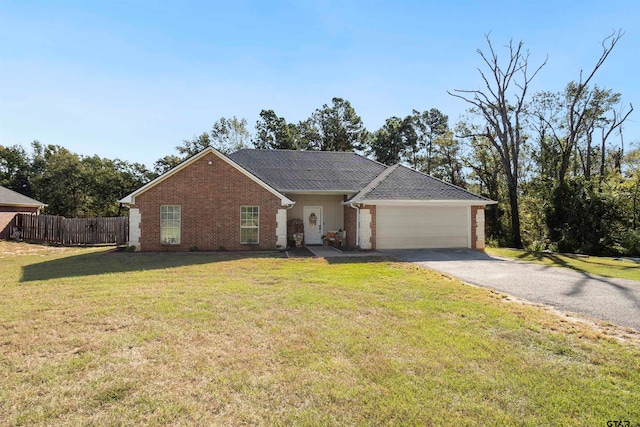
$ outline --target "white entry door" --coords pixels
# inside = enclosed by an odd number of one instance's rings
[[[322,206],[304,206],[303,212],[304,216],[303,220],[304,224],[304,239],[307,244],[322,244],[322,234],[323,214]]]

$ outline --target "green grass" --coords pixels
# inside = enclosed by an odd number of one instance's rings
[[[572,322],[541,309],[510,302],[504,295],[462,284],[443,275],[385,258],[309,259],[285,259],[273,254],[248,255],[199,253],[171,254],[108,253],[103,249],[59,249],[0,242],[0,409],[0,420],[6,425],[363,425],[531,425],[604,425],[612,419],[640,422],[640,348],[637,341],[612,339],[585,324]]]
[[[632,261],[603,257],[597,257],[593,256],[585,257],[574,257],[554,253],[536,252],[530,252],[522,250],[506,248],[486,248],[486,252],[490,255],[536,263],[544,265],[568,268],[583,273],[607,277],[618,278],[640,281],[640,264]]]

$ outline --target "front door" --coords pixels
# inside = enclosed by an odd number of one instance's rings
[[[307,244],[322,244],[322,227],[323,221],[322,210],[322,206],[305,206],[303,211],[304,215],[303,222],[304,220],[304,239]]]

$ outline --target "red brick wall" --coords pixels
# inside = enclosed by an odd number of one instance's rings
[[[187,251],[194,246],[201,250],[220,250],[222,246],[226,251],[275,249],[276,241],[276,212],[281,206],[280,199],[214,154],[210,153],[197,160],[135,198],[135,204],[130,207],[140,209],[141,217],[141,230],[140,247],[141,251]],[[161,245],[160,240],[160,205],[181,205],[181,245]],[[260,214],[259,245],[240,244],[240,209],[242,205],[259,206]]]
[[[344,206],[344,228],[346,232],[346,243],[345,243],[347,247],[356,247],[356,239],[357,217],[357,210],[349,206]]]
[[[357,220],[357,210],[348,206],[344,206],[344,224],[347,234],[346,245],[350,247],[355,247],[357,244],[356,238]],[[369,209],[371,214],[371,222],[372,232],[371,239],[372,249],[376,248],[376,205],[367,205],[360,208],[363,209]]]

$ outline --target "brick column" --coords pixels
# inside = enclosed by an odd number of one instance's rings
[[[485,211],[484,206],[471,206],[471,243],[472,249],[484,250],[485,246]]]

